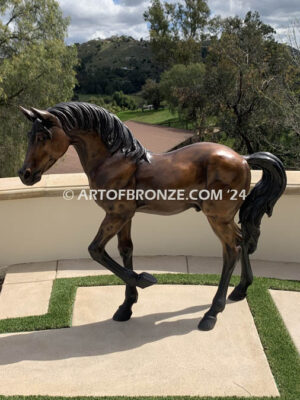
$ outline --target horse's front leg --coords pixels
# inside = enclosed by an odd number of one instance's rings
[[[132,258],[133,250],[133,244],[131,238],[131,219],[118,233],[118,248],[121,256],[123,260],[124,267],[132,270],[133,268]],[[132,308],[133,304],[137,302],[138,296],[137,290],[135,286],[126,285],[125,295],[125,299],[122,305],[118,309],[112,318],[117,321],[125,321],[129,320],[132,314]]]
[[[124,217],[123,215],[113,214],[107,214],[103,221],[96,236],[88,248],[90,254],[93,259],[103,265],[130,286],[137,286],[143,288],[153,285],[157,282],[153,276],[145,272],[138,274],[130,269],[123,267],[110,257],[105,250],[105,247],[109,240],[119,232],[129,221],[132,216],[128,217]]]

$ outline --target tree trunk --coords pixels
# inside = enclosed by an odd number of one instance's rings
[[[237,135],[242,138],[242,140],[246,146],[248,154],[253,154],[254,152],[253,146],[248,138],[243,132],[243,126],[241,118],[238,115],[235,130],[236,135]]]

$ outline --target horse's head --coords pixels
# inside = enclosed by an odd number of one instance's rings
[[[33,185],[41,179],[42,174],[50,168],[66,151],[70,143],[70,139],[65,133],[59,120],[56,116],[47,111],[31,108],[30,110],[20,107],[21,110],[26,117],[33,123],[31,131],[28,134],[28,147],[23,166],[18,173],[23,183],[27,185]]]

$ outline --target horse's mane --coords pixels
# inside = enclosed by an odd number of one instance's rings
[[[92,130],[97,132],[110,152],[113,153],[121,151],[137,162],[142,160],[149,161],[147,151],[137,139],[135,139],[133,135],[126,125],[116,116],[105,109],[96,105],[84,102],[67,102],[65,103],[60,103],[48,109],[48,111],[56,116],[60,121],[65,132],[67,133],[76,128],[88,131]]]

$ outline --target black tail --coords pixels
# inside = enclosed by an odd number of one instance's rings
[[[264,152],[258,152],[244,157],[250,166],[258,168],[263,170],[262,178],[254,187],[246,198],[240,209],[239,215],[242,231],[243,241],[248,250],[248,254],[252,254],[256,250],[258,241],[260,234],[260,226],[262,218],[265,213],[270,217],[271,217],[274,205],[283,193],[286,187],[286,174],[282,163],[277,157],[270,153]]]

